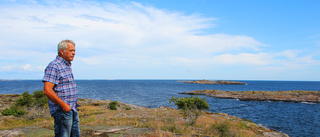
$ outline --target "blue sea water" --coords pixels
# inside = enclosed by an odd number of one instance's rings
[[[268,91],[304,90],[315,91],[320,91],[320,81],[247,81],[235,80],[238,81],[247,83],[249,85],[212,85],[188,84],[174,80],[76,80],[80,98],[103,99],[117,101],[152,108],[163,106],[175,107],[173,103],[169,103],[169,99],[173,96],[178,97],[185,97],[190,95],[183,95],[177,93],[195,90],[210,89],[214,89],[234,91],[257,91],[261,90]],[[225,113],[245,119],[249,119],[255,123],[286,133],[294,137],[307,137],[320,136],[320,104],[310,103],[267,102],[241,101],[233,99],[219,99],[203,96],[199,96],[206,99],[210,106],[208,111]],[[26,91],[32,92],[36,90],[42,90],[44,84],[39,80],[24,80],[16,81],[0,81],[0,94],[20,94]]]

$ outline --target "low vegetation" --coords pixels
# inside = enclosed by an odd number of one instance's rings
[[[305,102],[316,103],[320,103],[320,91],[307,91],[301,90],[281,91],[282,90],[276,91],[226,91],[216,90],[212,89],[214,90],[203,90],[191,91],[182,93],[180,94],[199,95],[206,95],[212,97],[219,98],[238,99],[242,101],[273,101],[292,102]]]
[[[191,125],[195,124],[197,119],[204,110],[209,109],[209,106],[206,100],[207,99],[202,99],[199,97],[191,96],[190,98],[188,97],[181,98],[177,97],[172,97],[169,102],[171,103],[173,102],[177,107],[178,105],[178,109],[182,109],[183,115],[184,113],[184,118],[185,118],[187,123]]]
[[[174,109],[166,107],[154,108],[146,108],[129,104],[125,104],[121,102],[106,100],[79,99],[78,103],[82,106],[78,109],[80,120],[80,124],[81,134],[84,136],[105,136],[109,135],[122,136],[192,136],[237,136],[241,137],[259,136],[263,136],[269,133],[275,133],[275,131],[269,129],[251,122],[250,120],[244,120],[236,117],[221,113],[212,113],[204,111],[204,110],[209,108],[205,100],[198,97],[182,98],[173,97],[170,101],[177,105],[179,109]],[[3,107],[0,107],[0,111],[3,112],[6,108],[10,109],[10,106],[19,106],[18,104],[23,105],[18,108],[29,113],[27,114],[16,116],[10,116],[0,115],[0,136],[7,136],[4,134],[15,132],[17,136],[54,136],[53,118],[50,117],[47,105],[41,98],[44,96],[38,94],[43,92],[35,92],[32,94],[25,93],[22,95],[0,95],[0,100]],[[189,113],[184,112],[192,109],[197,110],[196,115],[197,117],[195,122],[189,123],[186,117]],[[40,108],[45,109],[42,115],[36,113]],[[23,102],[24,105],[19,104]],[[38,115],[41,117],[36,117]]]
[[[9,107],[11,108],[7,108],[0,112],[5,116],[11,115],[16,116],[22,116],[28,114],[29,112],[33,113],[30,115],[34,115],[32,118],[38,117],[44,114],[46,112],[41,110],[46,110],[48,106],[47,105],[47,99],[43,92],[41,91],[36,91],[32,93],[34,94],[29,94],[29,92],[27,91],[23,93],[22,96],[19,96],[18,100]],[[34,111],[32,111],[32,109],[37,109]]]
[[[118,103],[117,101],[113,101],[109,103],[109,106],[110,110],[117,110],[116,105],[117,107]]]

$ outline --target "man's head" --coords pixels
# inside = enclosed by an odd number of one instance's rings
[[[75,43],[71,40],[65,40],[61,41],[58,45],[58,55],[62,58],[69,62],[70,64],[71,60],[72,62],[75,55]]]

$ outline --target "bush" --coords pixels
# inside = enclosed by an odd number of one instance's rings
[[[28,91],[27,91],[22,94],[23,98],[18,99],[15,104],[17,107],[21,106],[25,106],[29,107],[33,104],[34,100],[31,95],[30,95]]]
[[[231,127],[229,122],[225,121],[224,122],[213,125],[212,124],[212,128],[214,128],[218,130],[220,134],[221,137],[226,137],[230,136],[229,133],[229,131],[230,127]]]
[[[37,117],[41,115],[45,112],[45,108],[44,108],[47,104],[48,100],[43,91],[34,91],[32,95],[27,91],[22,94],[22,98],[19,98],[15,103],[11,105],[9,109],[7,108],[0,112],[5,116],[12,115],[17,116],[21,116],[28,113],[27,111],[23,111],[27,109],[24,107],[28,107],[27,110],[32,112],[29,114],[33,114],[32,110],[36,110],[36,112],[34,112],[36,116],[34,117]]]
[[[205,98],[203,99],[197,96],[196,97],[192,96],[190,97],[192,98],[186,97],[182,98],[176,97],[173,96],[170,100],[170,103],[176,103],[174,104],[178,106],[178,109],[186,110],[190,109],[194,109],[203,110],[209,109],[209,106]]]
[[[47,97],[46,96],[43,91],[36,91],[34,92],[33,93],[33,97],[35,98],[34,103],[36,106],[42,107],[46,105],[47,105],[48,101]]]
[[[28,91],[27,91],[22,94],[23,98],[18,99],[14,105],[18,107],[24,107],[22,106],[32,107],[30,106],[42,107],[46,105],[48,101],[47,97],[46,96],[43,92],[44,91],[34,91],[32,95],[30,95]]]
[[[11,108],[9,109],[8,108],[4,109],[1,113],[3,114],[1,115],[7,116],[11,115],[16,116],[21,116],[26,114],[29,112],[26,112],[26,111],[15,108]]]
[[[113,101],[109,103],[109,106],[110,110],[117,110],[116,105],[117,107],[118,103],[117,101]]]
[[[209,106],[206,100],[207,99],[201,99],[203,98],[191,96],[191,98],[187,97],[181,98],[177,97],[173,97],[170,99],[170,103],[174,102],[173,103],[177,106],[178,106],[178,109],[182,109],[184,114],[184,116],[187,121],[190,125],[194,125],[192,124],[196,123],[197,118],[199,117],[201,112],[207,109],[209,109]]]
[[[125,107],[125,110],[131,110],[131,107]]]

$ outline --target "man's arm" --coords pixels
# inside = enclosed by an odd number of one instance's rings
[[[71,109],[70,105],[69,105],[59,98],[55,92],[54,92],[53,88],[55,84],[50,82],[45,82],[44,85],[44,94],[53,102],[57,104],[61,107],[64,112],[69,112]]]

